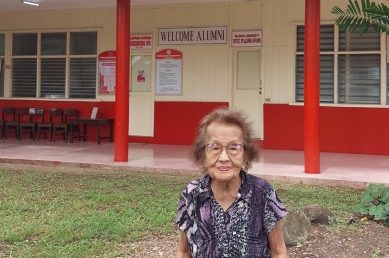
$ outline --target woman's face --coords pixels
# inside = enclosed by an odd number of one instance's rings
[[[239,179],[239,175],[244,163],[243,133],[240,127],[234,125],[230,125],[218,122],[214,122],[209,125],[207,129],[205,156],[205,160],[204,165],[211,178],[216,181],[225,182],[235,179]]]

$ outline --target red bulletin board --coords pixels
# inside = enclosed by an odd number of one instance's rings
[[[99,78],[99,82],[98,93],[101,95],[109,94],[113,94],[115,93],[116,83],[116,51],[111,50],[113,51],[105,51],[99,54],[98,58]]]

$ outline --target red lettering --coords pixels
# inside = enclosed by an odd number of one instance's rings
[[[143,41],[131,41],[130,44],[132,46],[144,46],[145,44],[145,42]]]

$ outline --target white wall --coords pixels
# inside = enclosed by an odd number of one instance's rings
[[[174,48],[183,52],[183,96],[154,96],[155,83],[153,78],[152,93],[147,97],[149,101],[134,100],[131,110],[142,109],[141,116],[145,117],[144,109],[150,110],[146,114],[148,121],[152,121],[153,109],[152,102],[157,101],[217,101],[230,102],[232,98],[233,72],[233,49],[230,45],[230,34],[232,30],[263,30],[262,67],[264,101],[268,103],[290,103],[294,101],[294,81],[295,33],[296,24],[302,24],[304,20],[304,0],[256,0],[234,3],[179,5],[143,6],[133,6],[131,10],[131,33],[142,33],[153,34],[154,45],[152,50],[142,51],[132,51],[133,54],[140,53],[153,55],[162,48]],[[95,29],[99,32],[98,52],[116,49],[116,8],[98,8],[89,9],[2,13],[0,17],[0,32],[6,32],[10,41],[10,33],[16,31],[39,31],[69,29]],[[228,32],[228,44],[214,45],[186,45],[158,46],[158,28],[169,27],[184,27],[186,26],[227,26]],[[347,1],[337,0],[321,0],[321,21],[333,22],[334,17],[331,13],[332,7],[336,4],[345,6]],[[97,96],[102,100],[113,100],[115,96]],[[146,126],[148,134],[152,134],[152,123],[148,122]],[[10,73],[6,77],[6,84],[10,88]],[[146,98],[145,94],[138,94],[140,98]],[[143,129],[139,128],[140,135]],[[10,56],[10,48],[7,53]]]
[[[44,31],[84,30],[88,30],[92,29],[98,31],[98,53],[107,50],[115,49],[115,37],[116,33],[115,26],[115,8],[98,8],[96,9],[55,10],[47,11],[35,11],[29,12],[25,11],[21,12],[1,13],[0,18],[0,32],[5,32],[7,44],[6,45],[6,65],[10,65],[11,45],[12,32],[27,32],[31,31],[35,32]],[[10,69],[5,69],[5,92],[9,93],[11,89],[11,73]],[[97,99],[106,100],[113,100],[113,96],[98,96]]]
[[[294,103],[294,85],[296,36],[296,24],[304,24],[305,10],[305,0],[263,0],[263,63],[264,71],[263,75],[264,89],[264,101],[268,103]],[[320,12],[321,11],[320,17],[321,23],[334,23],[335,17],[331,12],[332,8],[337,5],[343,8],[347,6],[348,1],[336,0],[321,0]],[[381,2],[387,4],[385,0],[378,0],[377,3]]]

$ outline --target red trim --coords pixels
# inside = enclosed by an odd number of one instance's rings
[[[155,143],[154,137],[140,136],[128,136],[128,142],[131,143],[148,143],[152,144]]]
[[[228,107],[228,102],[164,102],[155,102],[154,121],[154,137],[142,136],[130,136],[126,133],[125,141],[126,147],[128,142],[162,144],[180,144],[185,145],[193,143],[198,125],[203,116],[204,116],[216,108],[223,107]],[[33,100],[0,100],[0,109],[5,106],[22,107],[41,107],[45,109],[54,108],[68,108],[70,107],[80,109],[80,117],[90,117],[92,107],[98,106],[98,117],[114,117],[113,111],[115,106],[115,102],[92,102],[70,101],[55,101]],[[88,141],[95,141],[97,136],[95,128],[91,127],[88,130]],[[103,127],[103,135],[108,134],[108,130]],[[117,138],[115,134],[115,139]]]
[[[389,134],[386,132],[389,127],[389,109],[378,108],[320,107],[320,150],[326,152],[333,152],[363,154],[370,154],[389,155]],[[303,132],[303,106],[292,106],[285,104],[264,104],[264,136],[263,147],[269,149],[296,150],[303,150],[304,143]]]
[[[80,117],[90,117],[91,113],[93,107],[98,107],[97,117],[111,118],[115,117],[113,112],[114,108],[114,102],[96,102],[74,101],[58,101],[36,100],[15,100],[7,99],[9,100],[2,99],[0,102],[0,109],[2,110],[3,108],[8,106],[17,108],[21,107],[38,107],[43,108],[47,110],[51,108],[59,108],[63,109],[68,108],[77,108],[80,112]],[[88,127],[88,141],[95,141],[97,136],[97,132],[96,128],[92,127]],[[102,134],[108,135],[108,128],[103,128]],[[45,120],[48,121],[47,111]]]
[[[204,116],[216,108],[221,107],[228,107],[228,102],[155,102],[155,120],[154,139],[155,143],[164,144],[192,144],[194,140],[197,126],[202,118]]]

